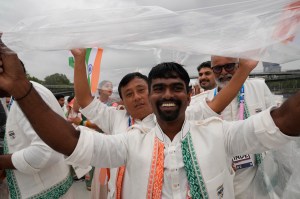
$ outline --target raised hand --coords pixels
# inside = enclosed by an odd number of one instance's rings
[[[239,59],[239,68],[240,66],[243,70],[247,70],[251,71],[257,66],[258,62],[258,61],[247,59]]]
[[[30,84],[26,77],[25,71],[16,53],[11,50],[2,42],[1,37],[0,40],[0,89],[2,93],[4,92],[8,93],[16,98],[21,98],[19,97],[24,96],[30,87]]]
[[[82,48],[84,49],[79,48],[77,49],[72,49],[71,52],[76,60],[76,58],[78,58],[82,57],[85,58],[86,53],[86,49]]]

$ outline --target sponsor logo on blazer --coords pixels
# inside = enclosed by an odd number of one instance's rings
[[[15,131],[9,131],[8,134],[11,139],[15,139],[16,137],[15,133],[13,132]]]
[[[221,199],[222,199],[224,194],[224,189],[223,184],[217,188],[217,195],[218,197],[216,198]]]
[[[258,113],[262,111],[262,108],[256,108],[255,111],[255,113]]]

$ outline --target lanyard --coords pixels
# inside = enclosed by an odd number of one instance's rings
[[[245,96],[244,90],[244,86],[243,84],[239,92],[239,98],[238,96],[239,104],[239,120],[243,120],[245,119],[244,116],[245,99],[244,94]],[[214,91],[214,97],[216,96],[218,91],[217,92],[217,88],[215,88]]]
[[[9,111],[14,101],[14,99],[15,98],[11,97],[8,105],[7,104],[7,108]]]
[[[132,126],[133,124],[134,126],[135,121],[134,120],[131,116],[129,116],[128,121],[128,127]]]
[[[239,101],[239,120],[243,120],[247,118],[244,118],[244,106],[245,102],[244,95],[244,85],[243,85],[240,90]]]

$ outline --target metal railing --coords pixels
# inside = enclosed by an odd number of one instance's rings
[[[46,87],[54,94],[62,94],[67,96],[74,95],[74,86],[72,85],[43,85]]]

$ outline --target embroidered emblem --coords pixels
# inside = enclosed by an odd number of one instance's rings
[[[262,111],[262,108],[257,108],[256,110],[255,108],[255,113],[258,113]]]
[[[217,193],[218,199],[222,199],[224,194],[224,189],[223,184],[217,188]]]
[[[9,131],[8,134],[11,139],[15,139],[16,137],[15,133],[13,132],[15,131]]]

